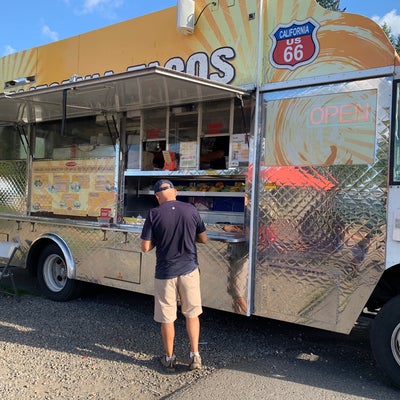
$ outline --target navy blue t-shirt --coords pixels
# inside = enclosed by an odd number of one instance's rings
[[[197,210],[193,205],[175,200],[165,202],[159,206],[150,210],[149,214],[145,221],[140,239],[154,241],[156,248],[156,259],[157,257],[155,276],[158,279],[166,279],[173,278],[190,273],[198,267],[197,251],[195,242],[196,236],[206,230],[205,226]]]

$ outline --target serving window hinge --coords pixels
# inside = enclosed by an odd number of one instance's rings
[[[8,89],[16,87],[34,83],[36,79],[36,77],[34,76],[26,76],[28,77],[23,77],[14,79],[9,81],[6,81],[4,87],[6,89]]]

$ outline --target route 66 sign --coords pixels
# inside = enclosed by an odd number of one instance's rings
[[[300,66],[312,63],[318,55],[319,51],[319,43],[317,39],[317,31],[320,25],[311,18],[303,21],[295,20],[288,24],[279,24],[270,35],[273,43],[270,53],[270,62],[275,68],[288,69],[293,70]]]

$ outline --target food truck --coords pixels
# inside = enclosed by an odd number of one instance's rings
[[[140,233],[149,209],[157,205],[152,186],[158,179],[168,177],[178,189],[178,199],[195,205],[206,223],[209,243],[198,246],[204,306],[220,310],[269,318],[349,334],[362,312],[374,317],[371,329],[371,344],[374,357],[395,385],[400,387],[400,60],[380,26],[363,16],[326,10],[314,0],[215,0],[182,0],[174,7],[63,40],[5,56],[0,61],[0,240],[21,243],[12,265],[24,267],[37,277],[43,296],[62,302],[77,296],[85,283],[89,282],[152,295],[155,252],[143,254],[140,249]]]

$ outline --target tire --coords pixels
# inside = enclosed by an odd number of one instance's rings
[[[372,351],[375,359],[378,365],[390,380],[394,386],[400,388],[400,294],[386,303],[381,309],[375,318],[372,322],[370,333],[370,339]]]
[[[82,282],[67,278],[67,268],[64,256],[60,248],[55,244],[51,244],[44,248],[40,255],[38,263],[38,282],[40,290],[44,297],[56,301],[67,301],[72,299],[78,297],[81,292],[82,286]]]

